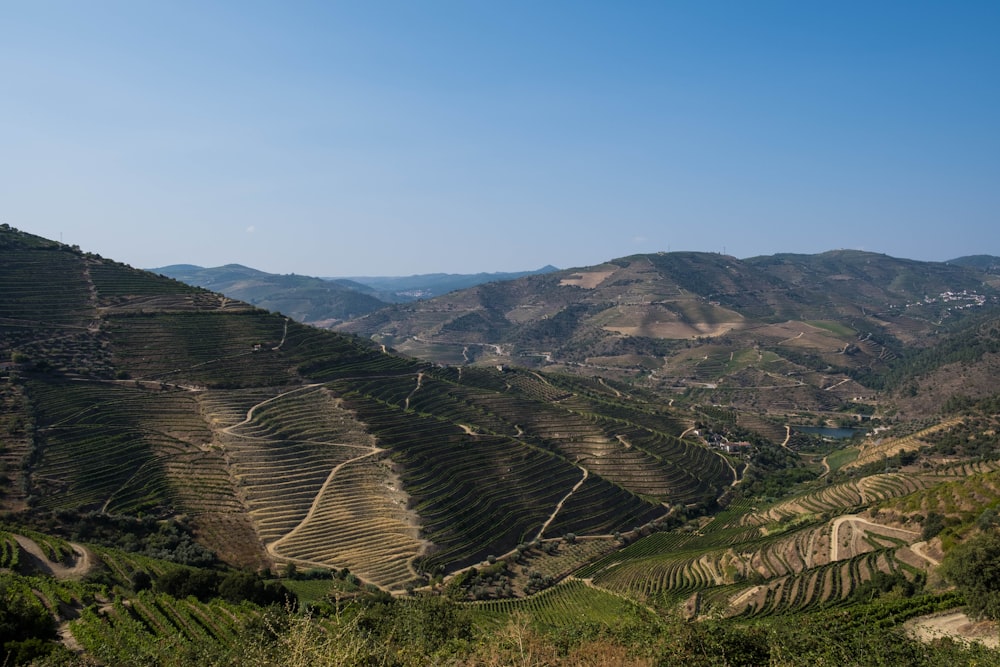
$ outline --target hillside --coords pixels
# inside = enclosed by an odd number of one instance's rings
[[[387,302],[379,299],[369,287],[348,281],[330,281],[307,276],[272,274],[236,264],[212,268],[205,268],[192,265],[174,265],[152,269],[151,271],[188,284],[212,290],[233,299],[240,300],[266,310],[283,313],[299,322],[321,326],[329,326],[338,322],[359,317],[385,306]]]
[[[600,267],[487,285],[456,295],[456,304],[490,303],[497,314],[531,301],[530,293],[594,296],[604,287],[629,295],[610,318],[654,306],[678,319],[645,320],[643,341],[671,341],[719,368],[695,370],[684,392],[624,373],[629,382],[582,373],[593,366],[551,363],[575,373],[551,373],[509,364],[444,366],[403,356],[370,339],[312,328],[237,300],[2,226],[0,236],[0,575],[2,658],[16,665],[61,645],[69,657],[109,664],[517,664],[530,654],[555,664],[732,664],[736,654],[747,664],[997,664],[997,651],[955,643],[921,644],[904,632],[903,622],[962,606],[966,589],[949,587],[938,566],[978,539],[1000,531],[1000,407],[985,378],[1000,350],[992,293],[978,273],[848,252],[744,260],[690,253],[616,260]],[[807,435],[799,425],[826,422],[837,415],[879,430],[844,442]],[[831,371],[811,368],[825,354],[866,359]],[[870,393],[860,403],[836,391],[852,381]],[[716,327],[691,341],[674,338],[682,326]],[[776,412],[780,401],[804,406],[806,397],[825,409]],[[755,409],[744,390],[779,396]],[[844,313],[873,331],[843,330]],[[906,305],[916,290],[945,291]],[[982,384],[933,384],[947,375]],[[859,349],[832,352],[846,340]],[[291,592],[306,604],[295,612]]]
[[[998,312],[997,278],[973,268],[900,259],[857,251],[835,251],[816,255],[780,255],[742,259],[708,253],[664,253],[621,258],[605,264],[482,286],[417,303],[391,306],[337,327],[375,340],[407,354],[443,363],[513,363],[551,370],[612,376],[654,389],[698,391],[700,400],[786,413],[793,410],[837,411],[856,398],[875,394],[872,378],[905,364],[908,357],[980,318]]]
[[[1000,273],[1000,257],[989,255],[971,255],[957,258],[947,262],[951,264],[973,268],[986,272],[994,274]]]
[[[492,282],[508,281],[526,276],[543,274],[558,271],[555,267],[549,265],[533,271],[462,274],[436,273],[407,276],[376,276],[341,278],[327,278],[327,280],[349,282],[373,290],[381,299],[391,302],[406,302],[440,296],[454,291]]]
[[[6,507],[44,510],[187,516],[202,544],[234,563],[295,562],[305,566],[348,567],[368,581],[392,589],[417,581],[424,572],[450,571],[540,537],[621,532],[665,516],[670,505],[713,502],[734,479],[734,468],[723,456],[679,437],[690,419],[592,382],[550,379],[514,369],[452,370],[398,357],[359,339],[310,328],[226,297],[10,230],[2,234],[5,261],[0,280],[5,298],[0,315],[0,353],[11,377],[8,404],[24,406],[23,423],[33,424],[19,445],[18,478],[5,495]]]
[[[555,271],[555,267],[545,267],[536,271],[466,274],[427,274],[402,277],[321,278],[292,274],[273,274],[237,264],[208,268],[186,264],[179,264],[150,269],[150,271],[191,285],[205,288],[269,311],[282,313],[299,322],[321,327],[331,327],[348,320],[356,319],[390,304],[438,296],[460,289],[491,282],[508,280]]]

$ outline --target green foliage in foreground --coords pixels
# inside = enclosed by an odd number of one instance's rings
[[[835,613],[803,615],[756,625],[720,621],[692,622],[639,610],[603,622],[567,620],[559,629],[539,630],[527,614],[512,615],[504,625],[486,630],[472,625],[468,608],[438,597],[399,601],[382,598],[352,603],[327,613],[290,614],[276,607],[248,620],[236,636],[236,640],[223,643],[181,642],[176,638],[155,637],[138,626],[118,626],[99,647],[99,659],[110,664],[153,665],[279,665],[290,667],[321,665],[581,665],[607,664],[716,666],[773,665],[777,667],[867,665],[951,666],[958,664],[996,664],[1000,656],[996,651],[946,642],[927,645],[909,639],[896,623],[905,613],[895,616],[883,607],[862,606]]]
[[[49,653],[51,648],[47,641],[55,638],[55,623],[52,617],[34,594],[24,578],[5,573],[0,573],[0,664],[15,664],[26,662],[30,659]]]
[[[421,595],[398,599],[385,594],[337,594],[297,608],[288,604],[259,605],[253,602],[258,596],[232,593],[253,591],[261,581],[256,575],[235,572],[220,576],[213,571],[171,566],[158,575],[144,577],[143,586],[108,570],[96,584],[0,572],[0,632],[3,640],[0,664],[164,666],[201,665],[211,666],[262,665],[288,667],[334,665],[380,665],[405,667],[429,664],[475,666],[518,665],[769,665],[783,667],[838,665],[911,665],[931,667],[973,664],[1000,664],[1000,652],[942,641],[927,646],[909,639],[900,628],[906,619],[962,605],[958,594],[879,597],[873,601],[813,612],[755,620],[685,621],[670,608],[651,609],[573,578],[530,598],[465,604],[440,596]],[[56,623],[65,621],[84,653],[75,655],[56,642]],[[212,582],[203,596],[188,589],[193,580]]]
[[[941,573],[961,590],[967,602],[969,614],[994,620],[1000,620],[1000,532],[993,527],[968,539],[949,552],[942,564]]]

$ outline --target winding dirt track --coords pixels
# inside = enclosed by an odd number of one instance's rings
[[[842,558],[848,558],[858,552],[855,548],[863,542],[865,532],[864,527],[869,526],[875,529],[871,532],[882,535],[891,535],[906,540],[914,540],[920,537],[918,532],[889,526],[872,522],[861,518],[857,515],[844,515],[832,520],[830,542],[830,562],[841,560],[839,530],[845,523],[849,523],[854,529],[850,537],[850,543],[846,546],[847,554]]]
[[[582,479],[574,485],[570,491],[558,502],[553,512],[542,526],[537,534],[536,539],[541,540],[545,531],[555,518],[562,508],[564,504],[583,484],[588,478],[589,474],[586,468],[579,467],[582,472]]]
[[[75,555],[74,564],[67,566],[50,560],[36,542],[24,536],[14,535],[17,542],[28,556],[32,566],[40,572],[61,579],[81,579],[93,569],[94,565],[91,553],[80,544],[70,543]]]
[[[60,579],[78,580],[84,577],[97,566],[90,551],[81,545],[74,543],[69,543],[75,555],[73,564],[68,566],[57,562],[51,561],[37,543],[27,537],[15,534],[14,538],[27,557],[30,567],[41,573]],[[60,641],[66,648],[75,653],[80,653],[83,649],[72,633],[69,626],[69,619],[78,615],[75,610],[66,611],[61,603],[58,610],[51,610],[57,614],[57,633]]]
[[[927,553],[927,547],[928,545],[926,541],[920,541],[922,542],[917,542],[910,545],[910,549],[917,555],[930,563],[930,565],[935,567],[940,565],[940,561],[933,557]]]

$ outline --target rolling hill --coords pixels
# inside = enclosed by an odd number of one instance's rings
[[[331,327],[344,321],[358,318],[393,303],[406,302],[442,295],[455,290],[485,283],[512,279],[555,271],[554,267],[547,267],[534,271],[500,273],[454,274],[439,273],[399,277],[323,278],[292,274],[273,274],[237,264],[208,268],[187,264],[178,264],[151,269],[150,271],[191,285],[205,288],[270,311],[284,313],[296,321],[320,327]]]
[[[369,287],[348,281],[332,281],[292,274],[286,275],[272,274],[236,264],[210,268],[182,264],[150,269],[155,273],[192,285],[205,288],[225,295],[230,298],[246,302],[266,310],[284,313],[297,321],[318,326],[327,326],[364,315],[385,306],[387,302],[379,299]]]
[[[440,298],[390,306],[336,328],[368,337],[404,353],[443,363],[515,364],[585,374],[600,374],[634,382],[655,390],[698,390],[705,401],[764,407],[775,411],[840,409],[849,401],[873,394],[872,378],[904,363],[900,360],[934,344],[943,336],[992,316],[998,305],[998,278],[975,268],[901,259],[858,251],[834,251],[815,255],[779,255],[744,259],[708,253],[665,253],[625,257],[600,265],[475,287]]]
[[[341,278],[326,278],[328,280],[353,283],[375,291],[379,298],[391,302],[407,302],[439,296],[461,289],[487,283],[512,280],[529,275],[538,275],[558,271],[556,267],[549,265],[533,271],[462,274],[436,273],[407,276],[376,276]]]

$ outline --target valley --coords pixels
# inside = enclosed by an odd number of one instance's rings
[[[998,277],[969,266],[915,262],[853,251],[746,259],[706,253],[663,253],[488,283],[427,300],[389,306],[327,329],[6,227],[0,229],[0,508],[0,583],[24,608],[61,624],[65,651],[115,665],[140,643],[148,664],[166,664],[153,647],[169,636],[177,655],[192,659],[200,651],[249,659],[247,637],[274,612],[266,606],[291,591],[315,619],[286,612],[278,636],[346,651],[374,651],[383,630],[402,643],[407,613],[444,638],[432,647],[415,640],[397,645],[400,664],[419,664],[437,651],[460,651],[443,628],[545,634],[583,627],[616,628],[610,651],[629,646],[622,623],[654,633],[660,657],[683,649],[666,638],[724,635],[755,651],[799,623],[826,629],[830,657],[840,635],[872,620],[884,632],[903,633],[904,621],[960,607],[963,594],[938,572],[957,546],[998,529],[1000,446],[993,374],[1000,358]],[[810,434],[796,425],[860,428],[866,433],[841,442]],[[900,638],[905,650],[996,657],[981,647],[929,648]]]

